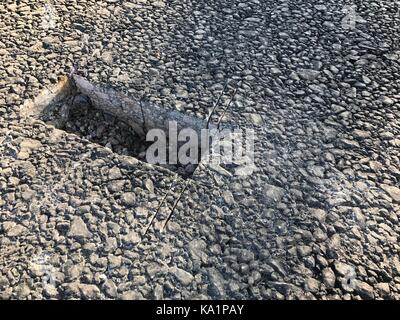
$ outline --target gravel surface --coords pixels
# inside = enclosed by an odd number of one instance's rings
[[[214,0],[200,1],[100,0],[16,1],[2,0],[0,9],[0,299],[196,299],[400,299],[400,159],[400,44],[400,5],[398,1],[288,0]],[[256,130],[256,170],[251,176],[240,176],[231,171],[201,165],[189,181],[167,169],[151,165],[86,139],[89,127],[80,135],[65,132],[38,120],[21,118],[19,111],[23,103],[54,84],[73,69],[91,81],[171,109],[206,118],[227,80],[231,80],[228,91],[232,91],[236,80],[239,84],[235,100],[222,120]],[[164,231],[163,227],[180,193],[182,197]],[[226,103],[230,96],[227,92],[221,100]]]

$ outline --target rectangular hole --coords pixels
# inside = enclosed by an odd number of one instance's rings
[[[98,100],[98,97],[91,97],[75,87],[72,79],[64,79],[51,90],[46,90],[39,95],[35,100],[26,102],[21,110],[21,115],[32,117],[53,125],[57,128],[79,136],[92,142],[109,148],[115,153],[134,157],[142,161],[146,162],[146,150],[153,142],[146,142],[146,133],[148,128],[144,126],[143,121],[133,121],[123,113],[119,114],[114,110],[109,113],[98,107],[92,102],[92,98]],[[191,177],[197,165],[190,164],[185,166],[178,163],[177,165],[165,164],[159,165],[177,173],[185,178]],[[201,127],[205,127],[205,122],[204,120],[181,114],[176,115],[176,111],[170,112],[175,116],[169,120],[178,121],[184,119],[180,125],[185,128],[189,124],[194,123],[197,130]],[[105,100],[110,99],[110,105],[112,99],[105,95],[100,91]],[[168,116],[168,112],[161,111],[164,117]],[[155,119],[146,119],[152,122],[157,123]],[[159,106],[154,112],[160,111]],[[110,95],[116,94],[113,90]],[[157,119],[157,113],[154,118]]]

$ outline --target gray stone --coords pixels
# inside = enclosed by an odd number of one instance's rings
[[[313,278],[307,278],[305,282],[305,290],[310,292],[314,293],[318,292],[320,283],[315,279]]]
[[[110,169],[109,174],[108,176],[110,180],[114,180],[119,179],[123,177],[121,172],[119,168],[117,167],[112,167],[114,168]]]
[[[343,276],[347,276],[354,268],[351,266],[347,264],[343,263],[339,261],[335,261],[334,263],[334,267],[337,274],[343,277]]]
[[[130,290],[131,291],[124,292],[121,296],[121,300],[144,300],[144,299],[143,295],[139,292],[138,291]]]
[[[355,280],[354,281],[354,291],[362,297],[360,298],[367,299],[374,299],[374,291],[372,286],[367,283],[357,279]]]
[[[192,283],[194,278],[193,275],[186,271],[176,267],[174,267],[170,269],[170,271],[183,286],[187,286],[191,284]]]
[[[17,237],[21,236],[27,232],[27,228],[19,224],[17,224],[13,222],[4,222],[3,225],[3,229],[8,237]]]
[[[116,285],[115,284],[111,279],[107,279],[109,280],[106,280],[102,287],[102,288],[106,294],[108,296],[112,298],[116,298],[118,294]]]
[[[390,295],[391,291],[389,285],[389,283],[379,283],[375,285],[375,288],[378,292],[380,296],[384,298],[388,298]]]
[[[91,284],[82,284],[82,282],[79,286],[79,289],[81,293],[83,299],[99,299],[100,297],[100,292],[99,288],[95,285]]]
[[[390,105],[389,106],[393,104],[394,104],[394,100],[386,96],[383,96],[382,99],[382,103],[386,105]]]
[[[58,294],[58,290],[54,285],[50,284],[47,284],[43,286],[43,293],[45,297],[55,299],[53,298],[57,298],[59,293]]]
[[[381,187],[393,200],[394,202],[399,203],[400,203],[400,188],[397,187],[384,184],[382,184]]]
[[[336,279],[335,275],[332,269],[328,267],[329,268],[324,268],[322,271],[322,275],[323,283],[325,284],[326,288],[330,289],[334,288]]]
[[[316,79],[319,76],[320,72],[315,70],[309,69],[299,69],[297,72],[301,79],[309,81]]]
[[[9,284],[10,284],[8,279],[7,278],[7,277],[0,275],[0,291],[5,289],[5,288],[9,286]]]
[[[129,206],[134,206],[136,202],[136,197],[135,193],[131,192],[127,192],[129,193],[124,193],[121,198],[122,201],[124,205]]]
[[[208,278],[209,280],[208,289],[208,293],[214,298],[220,299],[226,296],[225,288],[225,284],[224,279],[220,272],[217,269],[213,268],[209,268],[207,271]]]
[[[88,238],[92,236],[91,232],[88,229],[84,221],[79,217],[74,217],[71,222],[70,229],[68,233],[68,236],[72,237],[81,238]]]
[[[266,184],[264,187],[264,193],[265,199],[267,203],[276,202],[282,201],[281,200],[284,195],[284,191],[282,188],[272,185]]]
[[[139,234],[136,232],[132,230],[127,235],[123,236],[123,240],[125,244],[130,245],[134,245],[140,242],[141,239]]]

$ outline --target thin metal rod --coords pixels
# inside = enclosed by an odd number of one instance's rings
[[[170,188],[168,190],[165,194],[156,211],[148,225],[147,226],[144,235],[145,236],[153,223],[161,208],[166,199],[175,183],[177,178],[177,175],[175,175],[175,177],[171,184]]]
[[[230,100],[226,106],[223,110],[222,114],[221,115],[218,120],[217,125],[217,129],[219,129],[220,123],[226,112],[229,108],[235,97],[237,93],[239,85],[239,83],[238,83],[234,91],[231,96]]]
[[[186,190],[189,184],[189,180],[187,180],[185,185],[175,202],[172,208],[170,213],[167,218],[161,230],[161,232],[163,232],[171,218],[179,202],[183,195],[183,194]]]
[[[222,91],[221,92],[208,117],[207,120],[206,128],[208,129],[209,128],[209,124],[211,120],[211,118],[220,102],[220,101],[222,97],[225,92],[229,82],[228,79],[225,83],[225,84]]]

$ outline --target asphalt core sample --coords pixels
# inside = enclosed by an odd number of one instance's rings
[[[151,129],[161,129],[168,135],[168,121],[175,121],[178,127],[178,131],[184,128],[190,128],[195,130],[199,136],[202,129],[207,127],[207,121],[173,110],[167,110],[156,105],[126,96],[113,90],[94,85],[80,76],[74,75],[70,77],[65,77],[51,89],[46,89],[33,100],[27,100],[21,109],[21,116],[30,117],[41,120],[69,133],[75,134],[92,142],[109,148],[116,153],[134,157],[142,161],[146,161],[146,150],[154,142],[146,142],[146,133]],[[185,166],[179,163],[175,165],[161,165],[185,177],[190,177],[198,166],[191,164]]]

